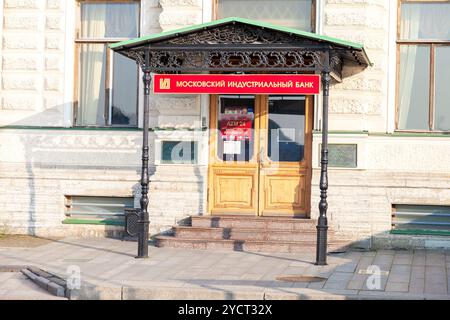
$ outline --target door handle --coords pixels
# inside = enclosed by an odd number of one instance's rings
[[[263,162],[264,152],[264,147],[261,147],[259,151],[258,159],[259,157],[258,161],[261,163]]]

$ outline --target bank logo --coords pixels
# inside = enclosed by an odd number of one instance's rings
[[[171,88],[171,84],[170,79],[165,78],[161,78],[163,79],[160,79],[160,89],[163,90],[169,90]]]

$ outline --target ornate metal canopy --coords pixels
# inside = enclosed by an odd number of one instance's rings
[[[361,45],[315,34],[265,23],[239,18],[228,18],[209,23],[135,39],[111,45],[111,49],[138,62],[142,67],[158,73],[187,72],[279,72],[314,72],[319,73],[327,70],[335,80],[340,81],[342,76],[342,69],[348,66],[356,66],[362,69],[368,66],[370,62],[364,49]],[[145,53],[149,52],[149,64],[145,63]]]
[[[213,22],[118,43],[110,46],[115,51],[136,61],[144,72],[144,112],[140,210],[139,217],[138,258],[148,258],[148,234],[149,216],[148,212],[149,170],[149,99],[151,83],[151,72],[164,73],[190,72],[194,73],[211,72],[252,72],[321,73],[322,79],[323,107],[321,165],[319,215],[317,230],[317,244],[316,265],[326,265],[327,232],[328,226],[327,222],[328,156],[328,111],[330,83],[332,78],[337,81],[342,80],[343,69],[350,66],[362,70],[371,64],[364,49],[361,45],[337,39],[297,30],[240,18],[228,18]]]

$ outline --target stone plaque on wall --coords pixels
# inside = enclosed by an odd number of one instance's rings
[[[357,168],[357,144],[329,144],[329,167],[348,168]],[[319,145],[319,153],[321,153],[321,145]],[[320,165],[320,161],[321,157],[319,154],[319,167]]]

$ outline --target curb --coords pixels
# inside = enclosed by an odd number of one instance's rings
[[[262,287],[257,289],[251,288],[222,287],[215,289],[210,289],[194,287],[171,287],[169,282],[167,286],[157,286],[139,287],[123,285],[111,286],[107,284],[91,284],[86,282],[78,289],[69,289],[66,285],[66,281],[55,275],[34,267],[9,266],[2,269],[21,272],[40,287],[57,297],[65,297],[71,300],[258,300],[262,301],[283,300],[450,300],[450,295],[424,294],[423,295],[393,292],[360,292],[356,290],[338,290],[320,291],[305,288],[294,291],[281,292],[275,289]]]
[[[429,295],[401,294],[393,292],[381,294],[379,293],[367,294],[363,293],[359,294],[351,294],[337,291],[323,292],[319,292],[307,289],[294,292],[281,292],[268,288],[261,288],[261,290],[238,290],[234,291],[230,288],[221,288],[216,290],[186,287],[165,287],[161,286],[147,287],[118,286],[88,285],[84,285],[78,290],[70,290],[66,296],[71,300],[258,300],[262,301],[285,300],[394,300],[450,300],[450,295]]]
[[[20,270],[21,272],[40,287],[47,291],[51,294],[58,297],[67,297],[66,294],[67,293],[65,281],[55,275],[49,273],[37,268],[33,267],[27,267]]]

